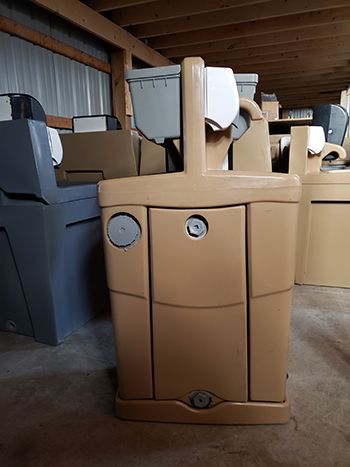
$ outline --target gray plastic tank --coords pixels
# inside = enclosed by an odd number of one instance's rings
[[[258,75],[254,73],[251,73],[247,74],[235,74],[235,77],[239,95],[240,97],[244,97],[251,100],[254,100],[254,98],[258,81]]]
[[[180,81],[181,67],[179,64],[170,66],[132,70],[128,71],[125,76],[126,80],[129,85],[132,101],[135,122],[135,126],[143,133],[146,138],[155,142],[161,144],[167,139],[176,139],[180,137],[181,133],[181,96],[180,89],[181,85]]]
[[[254,73],[248,74],[235,74],[235,78],[239,95],[240,97],[244,97],[251,100],[254,100],[254,98],[258,81],[258,75]],[[250,125],[250,119],[249,115],[245,112],[240,112],[236,119],[234,123],[235,127],[234,126],[233,136],[235,140],[238,140],[248,129]]]

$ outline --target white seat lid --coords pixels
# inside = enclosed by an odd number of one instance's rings
[[[63,149],[59,134],[57,130],[53,128],[47,126],[47,130],[50,147],[52,160],[53,161],[53,165],[56,166],[60,165],[63,159]]]
[[[205,118],[207,123],[215,130],[222,130],[227,128],[232,124],[239,112],[239,96],[234,74],[231,68],[219,67],[206,67],[205,70],[206,75],[205,98]]]
[[[320,126],[309,126],[307,148],[311,154],[319,154],[324,148],[326,142],[323,128]]]

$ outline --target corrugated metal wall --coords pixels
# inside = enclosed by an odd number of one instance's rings
[[[111,80],[109,75],[62,56],[18,38],[0,32],[0,93],[13,92],[24,92],[35,96],[43,106],[47,114],[70,117],[77,115],[111,113],[112,108],[111,87]],[[102,60],[108,60],[108,51],[105,44],[87,33],[67,23],[37,7],[28,1],[12,0],[0,0],[0,15],[5,16],[71,45]]]
[[[300,108],[296,109],[284,109],[283,112],[283,118],[308,118],[312,117],[313,112],[312,108]]]

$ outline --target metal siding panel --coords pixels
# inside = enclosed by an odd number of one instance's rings
[[[87,32],[72,25],[52,14],[28,1],[18,0],[0,0],[0,15],[4,16],[32,28],[44,33],[73,46],[102,60],[109,61],[109,48],[105,43]]]
[[[111,113],[111,81],[109,75],[57,54],[5,33],[0,32],[0,93],[13,92],[24,92],[32,95],[39,100],[48,114],[71,117],[75,115],[83,115],[105,113]]]

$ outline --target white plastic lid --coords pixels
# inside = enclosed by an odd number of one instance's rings
[[[59,134],[57,130],[47,126],[47,130],[49,142],[53,164],[55,166],[56,166],[60,165],[63,159],[63,149],[59,135]]]
[[[311,154],[318,154],[323,150],[326,141],[324,132],[323,127],[319,126],[309,126],[307,148]]]
[[[206,71],[205,102],[205,114],[206,122],[212,127],[214,131],[225,129],[229,127],[233,122],[238,114],[239,110],[239,96],[236,83],[233,72],[231,68],[217,67],[208,67],[204,70]]]

